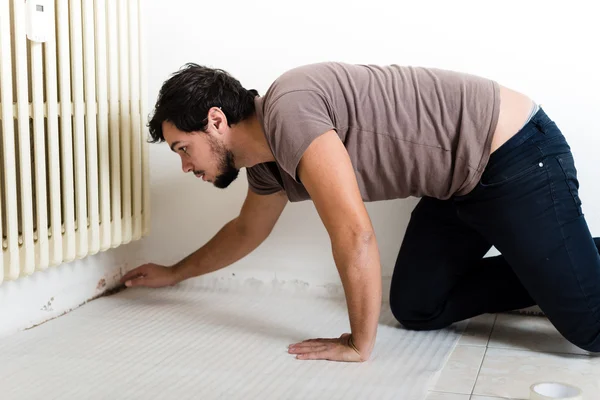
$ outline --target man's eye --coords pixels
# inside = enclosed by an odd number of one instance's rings
[[[187,147],[182,147],[180,150],[184,152],[186,155],[187,153]]]

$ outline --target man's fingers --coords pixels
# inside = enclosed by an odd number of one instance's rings
[[[318,338],[316,339],[309,339],[302,342],[300,343],[313,342],[334,342],[339,340],[336,338]]]
[[[325,343],[338,342],[339,340],[340,339],[330,338],[319,338],[315,339],[310,339],[290,345],[290,347],[295,346],[306,345],[304,344],[320,343],[318,342]]]
[[[323,345],[319,345],[315,346],[311,346],[295,347],[289,349],[289,353],[292,354],[304,354],[309,353],[320,352],[328,350],[331,346]]]
[[[317,351],[299,354],[295,357],[298,359],[307,360],[331,360],[333,355],[331,350],[323,350],[321,351]]]
[[[141,276],[136,278],[127,280],[125,283],[125,284],[127,287],[144,286],[146,282],[146,280],[144,276]]]
[[[122,283],[132,279],[140,275],[142,275],[143,271],[143,269],[141,266],[130,271],[124,275],[121,279],[121,281]]]
[[[359,353],[349,346],[347,342],[350,335],[346,334],[338,338],[322,338],[306,340],[289,346],[288,351],[291,354],[296,354],[296,358],[302,360],[325,360],[334,361],[355,362],[362,361]]]
[[[360,355],[350,349],[346,349],[337,347],[332,347],[334,348],[321,349],[313,351],[300,352],[296,353],[296,359],[305,360],[327,360],[332,361],[355,362],[361,362]]]
[[[328,342],[313,342],[309,343],[301,343],[294,345],[290,346],[290,348],[309,348],[316,347],[327,346],[327,345],[331,346],[332,343]]]

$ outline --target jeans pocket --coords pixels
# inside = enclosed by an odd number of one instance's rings
[[[543,172],[542,168],[544,165],[544,161],[542,158],[525,166],[519,166],[517,170],[515,167],[507,168],[507,171],[502,173],[497,173],[492,177],[487,177],[485,173],[480,179],[479,186],[485,188],[492,188],[516,182],[530,175],[535,171],[538,170]]]
[[[579,216],[583,214],[581,207],[582,202],[579,196],[579,184],[577,176],[577,170],[574,162],[574,158],[571,152],[569,152],[556,156],[557,161],[561,168],[563,176],[569,192],[570,196],[576,207]]]

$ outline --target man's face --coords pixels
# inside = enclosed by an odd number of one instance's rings
[[[220,188],[227,188],[237,177],[240,171],[235,166],[234,154],[228,149],[218,136],[213,134],[209,129],[209,133],[201,132],[188,133],[178,130],[173,123],[166,121],[163,124],[163,134],[166,141],[173,151],[180,155],[182,162],[182,169],[185,173],[192,172],[198,177],[205,181],[213,183],[214,186]]]

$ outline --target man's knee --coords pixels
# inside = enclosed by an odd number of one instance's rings
[[[592,353],[600,353],[600,324],[595,324],[596,329],[590,333],[589,329],[586,329],[586,334],[584,335],[581,334],[577,335],[565,335],[565,338],[574,345],[585,351]]]
[[[600,356],[600,333],[599,335],[594,342],[588,344],[576,345],[582,349],[591,353],[596,353]]]
[[[403,292],[390,294],[390,309],[395,318],[405,329],[421,331],[426,330],[432,330],[441,329],[449,325],[443,321],[443,316],[439,307],[429,306],[424,303],[419,303],[418,300],[421,296],[416,295],[412,296],[408,290]]]

